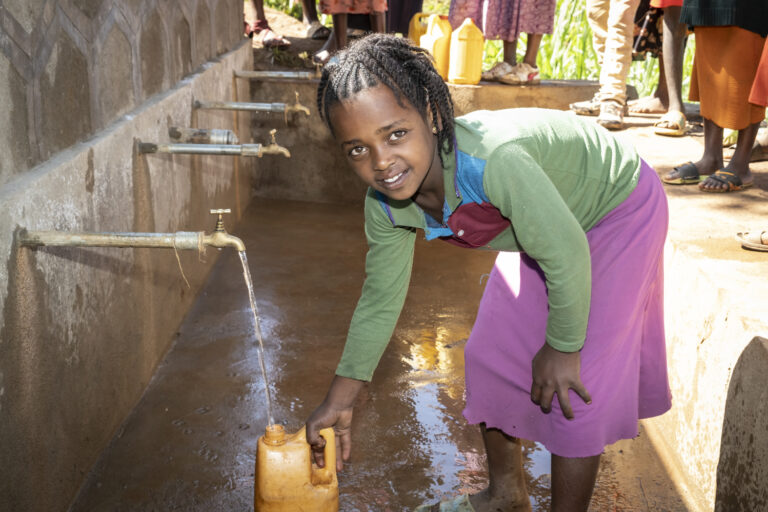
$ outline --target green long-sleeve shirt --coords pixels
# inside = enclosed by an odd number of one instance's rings
[[[524,251],[538,263],[545,275],[548,292],[549,311],[545,341],[560,351],[577,351],[583,346],[589,312],[591,285],[591,267],[586,232],[630,194],[637,182],[641,161],[635,150],[593,123],[564,112],[539,109],[511,109],[498,111],[478,111],[456,119],[456,153],[444,155],[445,223],[460,205],[470,202],[491,204],[511,223],[484,247],[501,251]],[[423,210],[411,200],[395,201],[369,189],[365,201],[365,231],[369,247],[366,259],[366,279],[350,326],[344,351],[337,370],[337,375],[369,381],[391,337],[404,302],[409,284],[417,229],[423,229],[427,239],[458,234],[429,220]]]

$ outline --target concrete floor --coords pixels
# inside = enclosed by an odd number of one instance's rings
[[[163,361],[142,400],[90,476],[71,511],[237,511],[251,509],[255,444],[267,424],[264,390],[246,289],[236,253],[222,253],[199,297],[180,327],[175,345]],[[355,415],[353,460],[339,476],[342,511],[406,511],[425,501],[482,488],[488,483],[479,431],[463,420],[463,346],[469,334],[482,289],[481,280],[491,267],[495,254],[421,242],[418,247],[411,292],[395,335],[372,383],[361,398]],[[360,208],[300,202],[257,200],[245,214],[237,232],[247,245],[264,336],[266,362],[276,421],[296,431],[324,395],[342,349],[345,332],[362,283],[365,246]],[[609,447],[602,465],[591,510],[686,510],[644,435]],[[534,510],[548,510],[549,455],[541,446],[527,442],[525,467]],[[436,275],[430,264],[435,258],[448,263],[444,268]]]

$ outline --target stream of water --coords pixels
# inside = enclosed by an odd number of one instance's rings
[[[246,251],[240,251],[239,254],[243,268],[244,277],[248,291],[250,303],[254,318],[254,327],[259,346],[259,361],[263,378],[264,380],[268,419],[268,425],[274,425],[274,420],[272,409],[272,403],[270,394],[269,383],[267,376],[265,361],[263,340],[255,298],[252,280],[248,265]]]

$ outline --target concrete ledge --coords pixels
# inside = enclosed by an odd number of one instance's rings
[[[136,141],[168,141],[168,126],[191,126],[193,99],[232,99],[232,71],[251,68],[251,46],[244,44],[208,64],[170,90],[156,96],[87,141],[63,151],[45,163],[21,175],[0,189],[0,253],[5,263],[0,266],[0,306],[3,312],[0,328],[0,458],[4,472],[0,484],[0,510],[64,511],[74,496],[87,473],[139,399],[163,355],[171,345],[177,327],[217,256],[211,251],[203,264],[195,253],[179,253],[179,263],[171,250],[131,249],[43,248],[36,250],[16,247],[15,234],[20,229],[74,231],[210,231],[215,223],[207,209],[225,207],[244,208],[249,200],[247,175],[235,172],[233,158],[136,154]],[[196,120],[200,127],[234,129],[232,113],[201,113]],[[178,266],[182,265],[192,288],[187,288]],[[248,84],[242,83],[240,97],[247,96]],[[247,131],[247,120],[241,120],[240,133]],[[237,218],[231,218],[227,225],[233,228]]]

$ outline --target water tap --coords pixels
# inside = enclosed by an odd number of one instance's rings
[[[291,156],[290,152],[287,148],[280,146],[276,143],[276,139],[275,135],[277,130],[272,128],[270,131],[271,140],[270,144],[266,146],[262,146],[259,152],[258,156],[265,154],[279,154],[284,156],[289,159]]]
[[[311,114],[309,108],[299,103],[299,94],[296,90],[295,95],[295,103],[292,105],[286,105],[285,110],[285,120],[287,125],[287,121],[289,113],[302,112],[308,116]]]
[[[223,214],[231,213],[231,209],[211,209],[210,212],[213,215],[218,215],[216,225],[213,233],[204,237],[204,243],[205,245],[219,248],[232,247],[241,252],[245,251],[245,246],[241,239],[230,234],[225,230],[223,220]]]

